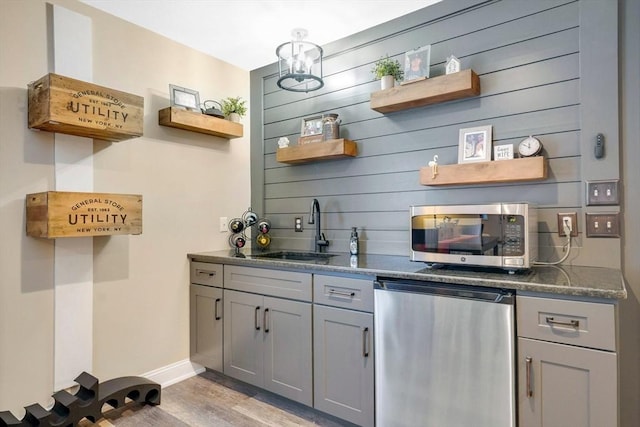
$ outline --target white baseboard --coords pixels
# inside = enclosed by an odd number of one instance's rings
[[[183,360],[157,369],[143,374],[141,376],[157,383],[161,385],[161,387],[167,387],[171,385],[187,379],[205,371],[205,369],[202,365],[192,362],[188,359]]]

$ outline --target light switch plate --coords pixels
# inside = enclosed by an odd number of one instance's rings
[[[228,230],[228,217],[220,217],[219,220],[219,230],[221,233],[229,231]]]
[[[587,237],[620,237],[620,213],[586,213],[586,233]]]
[[[620,204],[619,180],[604,180],[600,181],[587,181],[586,183],[587,193],[586,198],[588,206],[603,205],[615,206]]]

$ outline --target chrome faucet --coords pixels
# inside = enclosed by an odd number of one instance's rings
[[[329,246],[330,242],[326,239],[324,233],[321,232],[321,215],[320,208],[318,200],[314,198],[312,203],[309,217],[308,222],[310,224],[315,224],[315,252],[322,252],[322,248]]]

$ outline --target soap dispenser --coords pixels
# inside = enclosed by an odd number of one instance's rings
[[[357,227],[352,227],[349,246],[350,254],[353,255],[358,255],[359,251],[359,245],[358,238]]]

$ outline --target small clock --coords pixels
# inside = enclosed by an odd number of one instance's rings
[[[543,147],[541,142],[535,137],[530,136],[520,142],[518,146],[518,152],[521,157],[530,157],[539,155],[542,151]]]

